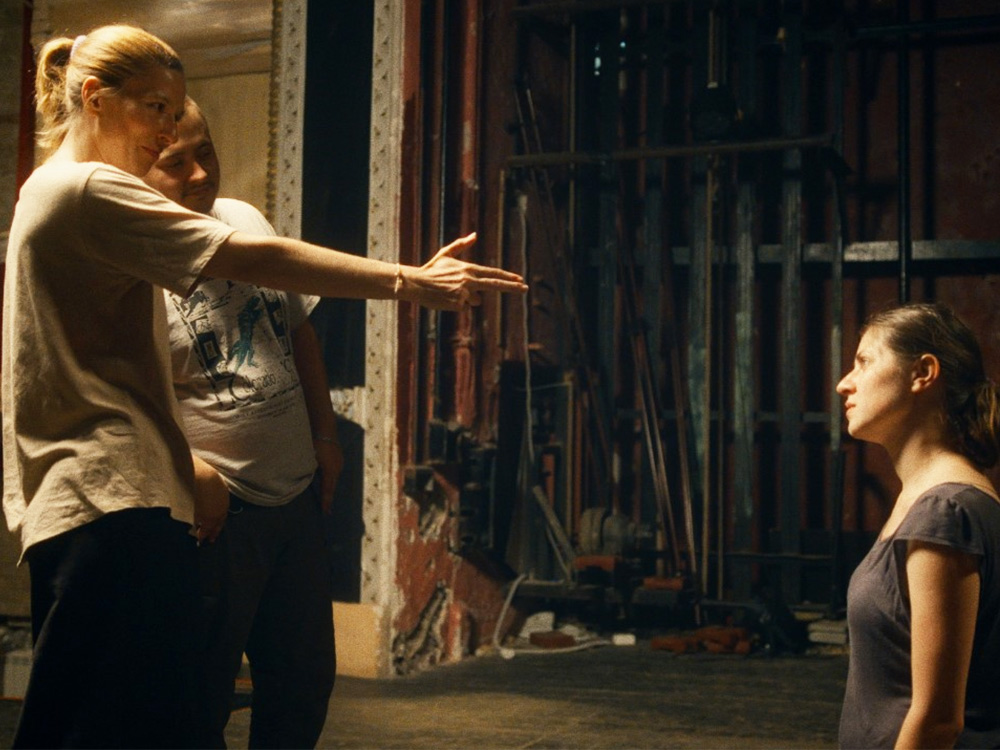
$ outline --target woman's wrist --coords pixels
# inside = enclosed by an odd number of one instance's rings
[[[400,262],[397,262],[396,265],[394,283],[393,296],[398,299],[403,286],[403,277],[402,266]]]
[[[410,278],[411,266],[397,262],[396,265],[393,286],[393,299],[405,301],[413,301],[412,296],[412,282]]]

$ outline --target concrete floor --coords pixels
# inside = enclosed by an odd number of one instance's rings
[[[653,650],[642,640],[634,647],[607,646],[574,653],[523,654],[506,661],[495,655],[473,658],[406,677],[380,681],[339,677],[319,748],[449,749],[554,748],[593,750],[611,748],[836,748],[836,736],[848,660],[843,653],[815,652],[800,656],[723,656],[703,654],[679,655]],[[247,747],[249,709],[235,709],[226,732],[229,748]],[[0,700],[0,747],[9,748],[20,701]]]
[[[338,678],[320,748],[462,748],[570,748],[584,750],[624,748],[834,748],[847,667],[846,655],[814,653],[802,656],[715,656],[706,654],[678,655],[650,649],[647,641],[634,646],[597,648],[574,653],[523,654],[508,661],[495,655],[473,658],[410,676],[381,681]],[[235,710],[226,733],[229,747],[247,747],[249,710]]]

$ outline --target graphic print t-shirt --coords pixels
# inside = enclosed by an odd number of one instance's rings
[[[319,298],[297,295],[232,281],[213,279],[203,281],[187,298],[166,294],[175,389],[185,430],[194,452],[218,470],[236,496],[261,505],[278,505],[304,491],[316,470],[310,427],[302,391],[293,357],[292,332],[305,321]],[[274,235],[274,230],[257,209],[240,201],[217,199],[211,215],[244,233]]]

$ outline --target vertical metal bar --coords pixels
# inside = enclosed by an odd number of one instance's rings
[[[716,316],[719,341],[716,347],[717,364],[715,371],[718,412],[716,427],[717,458],[715,472],[716,516],[716,589],[718,599],[722,599],[725,586],[725,573],[724,556],[726,548],[726,490],[725,486],[727,469],[725,396],[722,384],[726,381],[725,369],[726,359],[725,335],[727,259],[721,252],[718,256],[718,270],[716,274]],[[729,37],[730,9],[727,5],[715,8],[715,21],[714,48],[712,55],[715,72],[713,79],[720,86],[728,85],[729,74]],[[725,176],[728,165],[723,156],[717,155],[716,166],[723,165],[716,177],[718,196],[716,203],[717,229],[715,233],[720,247],[724,247],[727,241],[728,211],[727,191],[718,189],[729,180]]]
[[[830,397],[829,418],[830,451],[831,559],[830,581],[831,585],[829,608],[831,616],[838,615],[841,603],[841,536],[844,486],[843,477],[842,422],[841,402],[835,388],[842,375],[843,362],[843,253],[848,241],[847,230],[844,164],[841,162],[835,165],[830,176],[834,185],[834,213],[832,219],[834,235],[834,252],[831,267]],[[843,3],[840,1],[840,15],[832,55],[833,101],[833,149],[838,158],[843,150],[845,70],[847,50]]]
[[[456,191],[458,199],[452,210],[455,217],[442,223],[450,234],[457,222],[459,234],[465,234],[475,228],[479,211],[479,191],[471,186],[480,185],[478,138],[481,131],[481,82],[480,0],[460,0],[453,12],[455,24],[459,31],[456,45],[459,58],[456,68],[456,94],[461,101],[453,106],[458,113],[458,119],[453,170],[459,187]],[[453,330],[449,340],[449,355],[455,375],[453,386],[453,418],[465,428],[472,428],[476,419],[479,405],[478,392],[478,334],[475,315],[468,307],[453,316]]]
[[[910,90],[909,37],[907,33],[900,33],[897,40],[898,152],[898,225],[899,253],[899,299],[901,303],[909,301],[910,296],[909,263],[912,250],[912,229],[910,221]],[[909,0],[897,0],[897,22],[904,27],[909,21]]]
[[[713,200],[715,192],[716,157],[710,157],[705,177],[705,239],[703,259],[703,282],[704,286],[702,316],[704,323],[704,385],[702,393],[701,431],[704,442],[703,452],[704,458],[701,464],[702,504],[701,561],[701,591],[707,593],[708,583],[710,538],[709,532],[711,512],[711,487],[712,441],[711,418],[713,329],[712,298],[713,260],[715,245]]]
[[[663,382],[664,371],[661,346],[663,325],[661,316],[662,254],[664,249],[663,230],[663,192],[664,162],[654,158],[645,163],[644,238],[642,260],[643,272],[644,324],[646,328],[651,362],[658,384]],[[665,31],[662,10],[652,5],[648,10],[647,29],[647,103],[645,127],[648,146],[659,146],[663,144]]]
[[[702,313],[704,321],[705,351],[705,369],[704,410],[702,414],[702,428],[705,441],[705,460],[702,464],[703,505],[701,551],[701,592],[708,592],[712,484],[711,477],[712,455],[712,431],[711,412],[713,373],[712,361],[713,349],[713,267],[716,241],[715,230],[716,211],[714,211],[718,157],[712,156],[709,160],[706,176],[705,212],[706,218],[706,233],[704,258],[705,288]],[[718,33],[718,19],[716,7],[708,7],[707,12],[707,86],[715,87],[719,84],[717,59]],[[721,444],[716,447],[721,455]],[[721,419],[721,408],[717,418]]]
[[[616,162],[609,160],[600,165],[598,251],[596,260],[598,285],[597,300],[599,325],[597,350],[603,382],[601,390],[604,400],[603,408],[607,417],[606,424],[615,425],[615,385],[617,381],[616,326],[616,299],[618,224],[618,172]],[[620,18],[612,12],[600,36],[600,147],[611,152],[617,146],[619,98],[619,32]],[[617,469],[612,479],[613,504],[617,511],[619,505]]]
[[[694,499],[696,494],[693,484],[697,461],[691,447],[696,441],[693,425],[695,418],[690,407],[690,367],[694,356],[689,345],[687,362],[688,374],[684,372],[677,322],[680,317],[674,293],[675,275],[672,256],[668,249],[662,259],[664,308],[668,317],[663,322],[669,356],[669,372],[676,418],[676,431],[684,521],[684,527],[688,561],[687,570],[692,582],[697,582],[697,547],[695,535]],[[664,8],[666,26],[675,38],[680,31],[682,38],[689,40],[686,7],[671,6]],[[664,172],[665,193],[671,195],[684,195],[688,188],[688,177],[683,169],[672,168]],[[665,84],[670,94],[679,97],[686,87],[687,68],[681,64],[665,68],[666,77]],[[664,118],[665,140],[676,141],[682,140],[684,117],[671,114],[669,122]],[[690,206],[680,199],[662,207],[676,224],[683,225],[684,213]],[[695,308],[689,300],[689,309]]]
[[[789,148],[783,155],[782,210],[781,244],[783,248],[781,292],[781,318],[782,325],[780,367],[782,382],[779,419],[780,429],[781,502],[780,527],[781,551],[789,556],[782,575],[782,588],[787,601],[799,601],[801,573],[795,557],[799,553],[801,541],[799,495],[800,475],[801,395],[800,331],[801,307],[801,151]],[[785,46],[782,68],[782,113],[783,135],[788,138],[800,135],[802,103],[801,78],[802,47],[801,30],[801,3],[786,2],[783,14]]]
[[[447,101],[449,96],[450,66],[450,40],[448,18],[448,0],[437,0],[424,8],[423,33],[427,37],[425,43],[431,47],[429,65],[432,84],[429,91],[428,118],[426,125],[430,132],[437,132],[439,137],[431,139],[426,164],[429,174],[427,178],[427,239],[430,247],[440,247],[445,240],[446,188],[448,164],[447,143],[449,138]],[[420,348],[421,366],[418,370],[419,385],[418,400],[422,407],[419,422],[420,437],[416,456],[418,461],[427,461],[429,454],[431,423],[445,418],[442,400],[444,385],[442,381],[444,349],[441,312],[432,310],[420,310],[421,344]]]
[[[710,459],[710,432],[706,426],[710,418],[707,408],[709,351],[705,315],[707,300],[707,269],[710,262],[705,256],[708,251],[708,232],[707,191],[708,160],[704,155],[693,158],[691,169],[691,260],[689,268],[689,347],[688,368],[691,423],[695,446],[696,484],[693,495],[701,499],[695,523],[703,526],[711,488],[706,485],[708,463]],[[691,37],[694,41],[693,45],[691,71],[691,84],[694,91],[703,89],[707,83],[707,40],[708,36],[707,13],[704,9],[696,6],[694,10]],[[698,550],[690,549],[692,568],[700,555]],[[702,583],[706,573],[703,569],[701,579],[696,579],[699,593],[705,593]]]
[[[644,162],[643,241],[640,248],[639,262],[643,268],[642,285],[642,319],[653,386],[657,388],[663,381],[664,372],[661,342],[663,338],[662,309],[662,279],[661,254],[664,248],[663,233],[663,188],[664,162],[658,158]],[[645,102],[643,128],[647,146],[659,146],[663,144],[665,31],[662,7],[650,6],[645,12],[645,37],[646,43]],[[654,428],[658,430],[663,415],[657,412],[653,421]],[[680,572],[679,551],[675,550],[675,574]],[[657,468],[651,464],[648,472],[643,472],[643,476],[651,475]],[[655,495],[655,483],[653,493],[642,492],[643,498]],[[663,404],[660,396],[653,403]],[[667,512],[672,513],[673,508],[666,508]]]
[[[755,252],[754,219],[756,212],[756,189],[750,169],[756,160],[751,156],[739,162],[735,225],[736,282],[733,396],[733,421],[734,443],[733,468],[733,546],[736,552],[752,552],[752,528],[754,509],[754,460],[753,456],[755,431],[754,414],[754,308]],[[756,117],[757,81],[756,49],[758,29],[755,0],[745,1],[741,5],[738,32],[739,101],[745,117],[751,122]],[[748,564],[734,564],[731,574],[733,592],[736,600],[750,600],[752,582]]]
[[[752,527],[754,512],[754,440],[756,429],[754,418],[755,371],[754,366],[754,300],[755,266],[754,221],[756,210],[756,187],[751,179],[741,178],[737,189],[736,222],[736,291],[733,408],[734,453],[733,460],[734,503],[732,515],[733,523],[733,549],[738,552],[750,552],[753,547]],[[738,600],[748,600],[751,594],[751,576],[746,564],[734,565],[731,575],[734,594]]]

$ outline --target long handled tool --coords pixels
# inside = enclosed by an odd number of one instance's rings
[[[558,288],[562,322],[567,328],[577,357],[579,375],[590,406],[593,429],[597,439],[595,469],[597,483],[601,497],[610,498],[611,452],[608,427],[599,404],[601,403],[590,367],[588,351],[576,300],[574,272],[563,251],[564,236],[555,229],[558,221],[548,173],[543,169],[530,169],[529,175],[532,188],[544,212],[543,226],[546,236],[544,245],[550,253],[557,270],[555,282]],[[542,151],[536,115],[530,88],[523,86],[523,94],[520,87],[515,87],[515,99],[519,128],[526,154]],[[522,94],[525,100],[530,128],[521,102]]]
[[[639,384],[638,396],[645,443],[656,496],[657,517],[662,536],[669,539],[674,565],[674,572],[679,573],[681,566],[680,556],[659,422],[660,409],[655,379],[649,360],[649,347],[641,321],[641,306],[634,271],[634,257],[630,247],[625,242],[625,246],[619,253],[619,268],[624,286],[623,305],[629,330],[629,338]]]
[[[688,551],[688,568],[692,581],[697,580],[698,563],[696,551],[691,474],[691,457],[689,444],[688,391],[682,370],[680,354],[674,322],[676,309],[673,291],[673,269],[672,256],[668,251],[664,256],[664,272],[663,287],[664,305],[668,313],[664,329],[670,364],[670,371],[677,431],[677,445],[679,460],[685,534]]]

